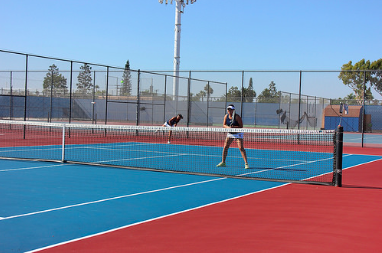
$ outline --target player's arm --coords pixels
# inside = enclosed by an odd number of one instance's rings
[[[238,128],[243,128],[243,124],[242,119],[239,115],[236,115],[236,119],[239,125]]]
[[[174,123],[174,127],[176,127],[179,122],[177,116],[175,116],[174,118],[173,116]]]
[[[226,128],[230,128],[230,126],[226,125],[226,118],[228,117],[227,113],[224,117],[223,122],[223,127]]]

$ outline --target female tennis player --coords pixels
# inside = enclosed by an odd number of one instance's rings
[[[173,117],[167,121],[163,124],[163,127],[176,127],[180,120],[184,118],[183,117],[182,114],[178,114],[178,115]],[[168,144],[172,143],[171,142],[172,131],[170,129],[168,139]]]
[[[225,161],[228,153],[228,150],[231,144],[235,139],[245,163],[245,169],[249,169],[246,153],[243,142],[243,133],[238,133],[234,132],[236,133],[227,133],[227,136],[224,145],[222,157],[222,162],[221,162],[216,166],[219,167],[225,167],[226,165]],[[233,104],[229,104],[227,108],[228,113],[224,116],[223,125],[224,128],[243,128],[243,123],[241,117],[235,113],[235,108]]]

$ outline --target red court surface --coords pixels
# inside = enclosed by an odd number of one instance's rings
[[[54,247],[40,252],[382,252],[382,160],[344,170],[343,175],[343,187],[338,187],[296,184],[292,184],[229,201],[145,223],[97,236]],[[352,149],[361,153],[373,153],[365,149]],[[380,155],[382,150],[373,150]]]

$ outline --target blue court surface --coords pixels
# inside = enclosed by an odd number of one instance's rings
[[[234,201],[235,198],[281,186],[285,183],[276,182],[251,180],[157,172],[84,165],[61,163],[6,160],[0,160],[0,252],[24,252],[42,248],[119,228],[125,227],[201,207],[228,200]],[[343,163],[344,168],[366,163],[382,158],[378,156],[354,155],[344,154]]]
[[[381,145],[382,143],[382,134],[374,134],[366,133],[368,134],[364,134],[363,139],[364,143],[369,144],[377,144]],[[362,141],[362,133],[344,133],[344,142],[347,143],[355,143],[360,144]]]
[[[236,144],[231,144],[234,148],[230,148],[225,167],[215,167],[221,161],[222,153],[222,147],[210,146],[186,145],[179,144],[175,145],[156,143],[134,142],[119,142],[117,143],[107,143],[85,144],[66,145],[65,152],[65,160],[86,163],[92,163],[158,170],[162,171],[185,172],[198,174],[220,176],[238,176],[243,177],[288,180],[302,180],[315,177],[329,173],[333,171],[333,153],[300,151],[276,150],[267,150],[246,148],[250,170],[244,168],[244,162],[239,149],[235,148]],[[44,146],[28,146],[0,148],[0,156],[5,157],[57,160],[62,160],[62,147],[58,145],[46,145]],[[331,182],[331,178],[325,178]]]

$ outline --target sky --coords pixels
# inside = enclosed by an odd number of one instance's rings
[[[194,4],[186,6],[182,15],[180,57],[180,70],[340,70],[342,65],[351,61],[355,63],[362,59],[373,61],[382,58],[382,20],[381,16],[382,0],[288,0],[259,1],[255,0],[197,0]],[[0,0],[0,49],[26,53],[121,67],[129,60],[131,69],[154,70],[173,70],[175,8],[175,3],[166,5],[154,0],[91,0],[33,0]],[[326,90],[333,89],[334,97],[345,96],[352,91],[343,85],[336,90],[331,84],[324,88],[325,80],[311,86],[322,86],[318,89],[305,89],[305,93],[320,93],[320,88]],[[382,97],[374,93],[377,100]],[[296,87],[290,89],[295,91]]]

